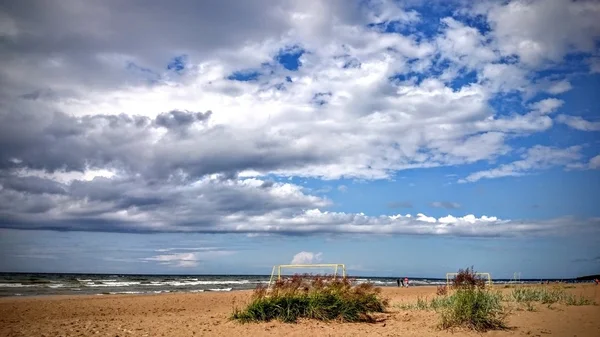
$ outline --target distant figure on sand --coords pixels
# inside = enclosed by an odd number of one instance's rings
[[[398,277],[397,282],[398,287],[400,287],[400,280]]]
[[[409,286],[409,282],[407,277],[404,278],[404,282],[403,282],[405,287],[408,287]]]
[[[596,287],[600,282],[596,277],[595,281]]]

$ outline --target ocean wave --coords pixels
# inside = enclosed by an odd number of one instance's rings
[[[232,291],[232,288],[221,288],[219,289],[209,289],[206,291],[222,292],[227,292]]]
[[[63,284],[49,284],[51,285],[47,285],[46,287],[55,289],[58,288],[62,288],[66,286]]]
[[[110,282],[96,283],[100,281],[93,282],[95,283],[90,282],[83,284],[87,287],[124,287],[138,285],[142,284],[139,282]]]
[[[163,285],[178,286],[183,286],[206,285],[223,285],[236,284],[241,285],[255,283],[248,280],[243,280],[239,281],[233,280],[227,280],[207,281],[203,281],[197,280],[199,281],[192,281],[188,282],[180,281],[171,281],[162,283]]]
[[[40,285],[32,284],[13,283],[0,283],[0,289],[1,287],[12,288],[31,287],[35,287]]]

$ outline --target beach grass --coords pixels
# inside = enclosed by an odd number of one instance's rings
[[[554,304],[561,304],[569,306],[596,305],[595,301],[581,295],[575,295],[564,290],[574,288],[565,286],[541,287],[516,286],[504,287],[511,289],[504,297],[501,291],[495,291],[486,286],[485,280],[479,277],[472,269],[459,270],[450,287],[451,294],[447,296],[448,289],[438,288],[436,292],[438,296],[431,299],[419,297],[415,303],[404,303],[396,305],[400,310],[432,310],[438,312],[440,319],[439,326],[444,329],[462,326],[477,331],[507,329],[506,319],[510,311],[511,303],[523,304],[524,308],[519,310],[536,311],[535,302],[547,305],[549,309]]]
[[[450,297],[445,306],[441,306],[439,310],[440,318],[440,327],[445,329],[459,326],[466,327],[473,330],[480,331],[503,329],[507,328],[506,319],[508,312],[502,304],[502,298],[501,294],[487,289],[477,288],[462,288],[456,290]]]
[[[460,271],[453,280],[451,287],[443,289],[439,288],[436,292],[438,296],[431,299],[418,298],[416,303],[397,305],[402,310],[432,310],[438,312],[440,319],[439,325],[443,330],[455,327],[464,327],[478,331],[505,329],[508,311],[502,304],[502,293],[486,288],[486,281],[478,276],[472,269],[468,268]],[[450,289],[452,293],[448,294]]]
[[[316,319],[324,321],[337,320],[344,322],[368,322],[373,321],[372,313],[383,312],[388,304],[387,300],[381,297],[380,293],[381,289],[374,286],[370,283],[364,283],[353,286],[350,279],[307,275],[296,275],[292,277],[277,281],[271,289],[261,286],[256,288],[250,301],[244,309],[235,308],[231,318],[243,322],[255,322],[277,320],[288,323],[296,322],[300,318]]]
[[[550,305],[556,303],[573,306],[592,305],[596,305],[595,301],[580,295],[579,296],[566,292],[564,287],[556,286],[551,287],[521,287],[513,289],[509,296],[509,299],[518,303],[524,303],[537,302]]]

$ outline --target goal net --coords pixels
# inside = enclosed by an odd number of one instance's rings
[[[339,276],[346,277],[346,268],[344,264],[285,264],[283,265],[275,265],[273,267],[269,283],[269,288],[276,281],[286,277],[292,276],[298,274],[316,274],[337,277]]]
[[[493,284],[492,280],[491,275],[490,273],[477,272],[476,271],[475,276],[485,280],[488,285],[492,285]],[[457,275],[459,274],[455,272],[452,273],[447,273],[446,276],[446,281],[447,279],[446,285],[449,286]]]

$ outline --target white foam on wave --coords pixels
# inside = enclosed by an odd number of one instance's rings
[[[138,291],[123,291],[119,292],[110,292],[108,293],[112,295],[121,294],[144,294],[144,292]]]
[[[252,282],[248,280],[234,281],[236,280],[228,280],[206,281],[189,281],[187,282],[182,280],[180,281],[170,281],[158,283],[151,283],[151,285],[158,285],[181,286],[186,286],[209,285],[226,285],[235,284],[242,285],[246,284],[259,283],[257,282]]]
[[[0,288],[4,287],[7,288],[14,288],[29,287],[33,287],[38,286],[34,284],[26,285],[19,283],[0,283]]]
[[[115,282],[107,281],[100,284],[94,283],[89,282],[84,285],[87,287],[125,287],[135,285],[140,285],[140,282]],[[100,281],[95,281],[98,282]]]
[[[221,288],[219,289],[208,289],[207,291],[223,292],[228,292],[232,290],[232,288]]]
[[[48,288],[54,288],[52,289],[61,288],[62,288],[66,286],[63,284],[50,284],[52,285],[47,285]]]

